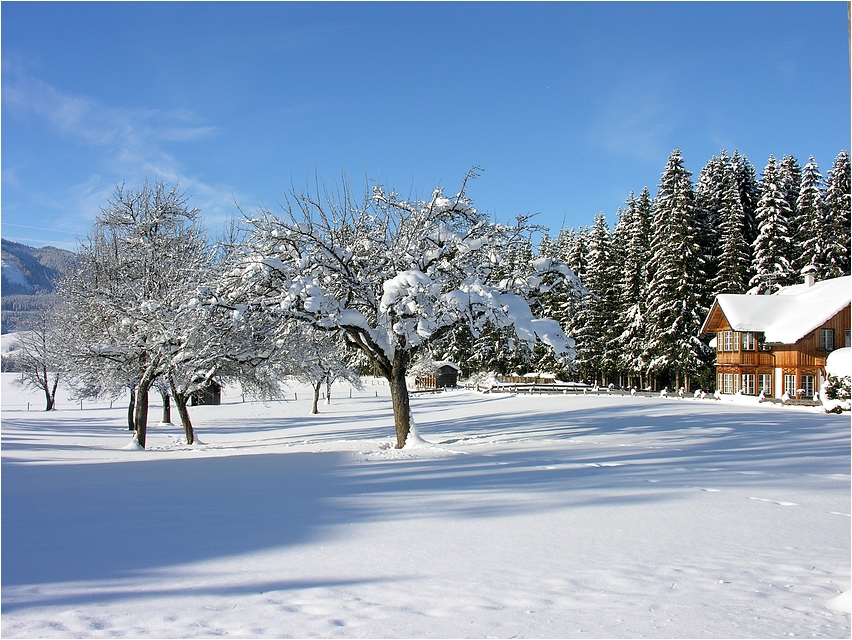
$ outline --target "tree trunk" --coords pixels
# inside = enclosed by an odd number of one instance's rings
[[[135,422],[134,424],[135,416],[136,390],[135,385],[129,387],[129,391],[130,395],[128,411],[128,429],[134,432],[135,428]]]
[[[314,390],[312,407],[311,414],[318,414],[318,404],[322,381],[322,380],[313,385],[313,390]]]
[[[46,401],[46,407],[45,411],[51,411],[54,407],[55,401],[55,397],[51,393],[49,386],[45,386],[44,390]],[[54,388],[54,395],[55,393],[55,386]]]
[[[191,445],[195,442],[194,431],[190,418],[187,406],[188,404],[189,396],[183,394],[175,393],[175,401],[183,428],[184,428],[187,444]]]
[[[134,418],[134,428],[138,442],[141,447],[145,448],[147,430],[148,410],[148,399],[150,386],[150,382],[143,378],[138,385],[136,397],[136,402]]]
[[[171,409],[170,394],[166,391],[164,389],[160,389],[160,392],[162,400],[163,411],[162,424],[171,424]]]
[[[194,431],[188,410],[188,405],[191,395],[190,394],[179,391],[172,373],[169,373],[168,379],[171,395],[174,397],[181,423],[184,429],[188,445],[192,445],[195,442]]]
[[[331,387],[332,383],[331,380],[331,376],[326,376],[326,404],[329,405],[331,404]]]
[[[394,420],[397,438],[397,448],[402,449],[405,445],[410,429],[410,400],[405,378],[406,369],[404,357],[400,358],[398,353],[395,358],[389,380],[394,416]]]

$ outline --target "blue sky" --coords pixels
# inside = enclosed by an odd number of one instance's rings
[[[333,182],[345,171],[356,186],[375,178],[403,193],[427,194],[439,183],[455,193],[465,172],[476,164],[485,170],[469,189],[477,206],[503,222],[530,212],[547,228],[588,225],[599,210],[612,222],[629,192],[648,185],[653,194],[669,153],[678,146],[694,175],[719,149],[741,150],[761,172],[770,154],[815,157],[825,175],[838,151],[850,145],[850,77],[847,8],[845,2],[601,3],[46,3],[2,2],[2,236],[31,245],[75,246],[120,181],[135,189],[144,179],[180,182],[213,230],[239,206],[249,213],[262,204],[274,209],[292,182],[301,187],[316,174]]]

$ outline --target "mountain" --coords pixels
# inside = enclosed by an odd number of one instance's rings
[[[36,248],[2,239],[0,240],[2,273],[2,287],[0,293],[2,300],[2,320],[0,320],[0,332],[6,333],[26,328],[28,318],[35,310],[54,304],[54,285],[73,265],[75,257],[73,252],[49,246],[40,248]]]

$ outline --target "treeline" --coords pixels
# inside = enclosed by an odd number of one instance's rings
[[[638,195],[630,193],[612,228],[601,211],[589,227],[563,228],[554,238],[545,232],[538,247],[515,257],[518,262],[549,256],[568,263],[589,291],[581,296],[543,296],[543,313],[558,320],[576,342],[576,358],[570,368],[553,360],[545,351],[514,344],[507,333],[491,332],[475,339],[463,331],[442,345],[444,357],[458,360],[467,371],[489,369],[504,373],[534,369],[551,370],[590,382],[660,387],[664,385],[713,388],[712,352],[698,331],[716,295],[723,293],[773,293],[781,287],[801,282],[800,272],[807,264],[816,266],[819,280],[850,274],[850,165],[847,151],[840,152],[824,179],[812,156],[803,168],[794,156],[770,157],[759,179],[749,159],[737,152],[712,157],[695,180],[685,167],[680,150],[673,151],[653,197],[646,186]]]

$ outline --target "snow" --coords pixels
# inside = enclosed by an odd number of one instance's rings
[[[2,260],[0,263],[0,271],[2,271],[2,278],[11,284],[15,284],[24,287],[27,291],[32,291],[33,288],[20,268],[16,263],[10,260]]]
[[[852,277],[846,276],[816,283],[811,287],[796,285],[783,288],[773,295],[757,295],[723,294],[718,295],[714,304],[718,304],[734,331],[764,332],[767,343],[792,344],[824,323],[849,304],[852,297]],[[704,326],[712,316],[711,311]]]
[[[848,347],[837,349],[827,356],[825,368],[828,374],[840,378],[852,376],[852,348]]]
[[[60,394],[57,412],[26,411],[26,401],[36,399],[11,384],[15,374],[2,374],[2,636],[9,637],[710,637],[850,636],[850,433],[848,416],[825,415],[815,408],[729,403],[673,397],[481,394],[464,390],[411,398],[419,435],[416,446],[395,450],[389,387],[369,378],[361,391],[335,387],[332,405],[311,417],[309,389],[297,387],[299,400],[241,404],[238,391],[226,389],[223,406],[191,408],[203,446],[185,446],[179,426],[149,428],[147,450],[127,450],[126,406],[84,403],[83,409]]]

